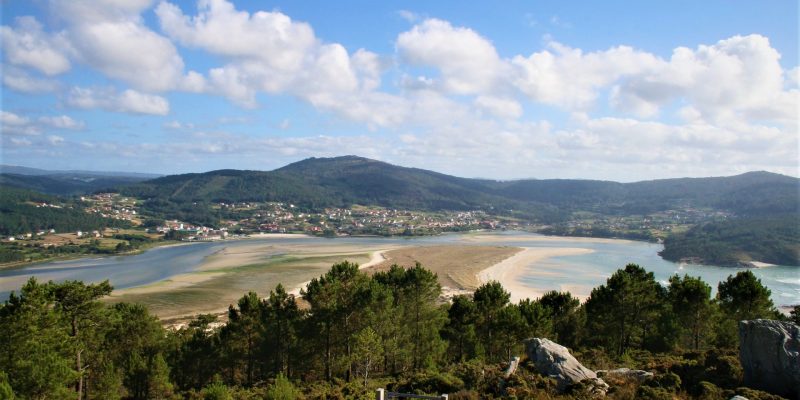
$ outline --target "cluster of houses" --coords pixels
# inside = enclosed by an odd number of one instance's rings
[[[29,233],[19,234],[15,236],[8,236],[5,241],[12,242],[18,240],[29,240],[40,237],[50,234],[54,234],[56,233],[55,229],[45,230],[39,231],[35,233]]]
[[[176,220],[166,221],[164,225],[156,227],[155,231],[159,233],[166,234],[173,230],[181,233],[183,238],[182,240],[191,241],[209,241],[226,239],[229,235],[227,228],[215,229],[203,226],[199,226],[186,223]]]
[[[294,232],[305,232],[313,234],[324,233],[334,233],[338,235],[380,233],[398,234],[418,231],[443,231],[467,228],[497,229],[501,227],[499,221],[491,218],[482,211],[427,213],[393,209],[359,208],[350,209],[338,208],[327,208],[319,213],[300,212],[292,204],[276,203],[266,203],[257,208],[249,215],[235,222],[240,227],[247,230],[275,233]],[[246,204],[252,209],[255,204]]]
[[[131,221],[137,217],[136,200],[128,198],[115,193],[100,193],[89,196],[81,196],[80,200],[90,204],[86,209],[86,212],[98,214],[103,217],[108,218]]]

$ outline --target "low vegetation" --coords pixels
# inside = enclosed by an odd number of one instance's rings
[[[780,217],[768,218],[746,218],[704,223],[691,228],[686,232],[672,235],[665,240],[665,248],[660,254],[663,258],[673,261],[689,260],[707,264],[723,266],[738,266],[753,261],[782,265],[800,265],[800,219],[795,215],[785,215]]]
[[[770,292],[747,270],[720,282],[717,298],[710,298],[711,288],[699,278],[674,276],[664,288],[647,271],[636,265],[627,265],[594,290],[583,306],[569,293],[550,292],[538,299],[509,303],[509,295],[497,281],[480,286],[472,296],[456,296],[450,304],[437,302],[441,291],[436,275],[419,265],[406,269],[396,266],[368,277],[352,263],[342,262],[311,282],[298,300],[279,286],[264,299],[251,291],[229,308],[227,324],[220,324],[214,315],[201,315],[180,329],[165,329],[142,305],[123,303],[108,305],[98,301],[113,290],[107,282],[88,285],[79,282],[41,283],[32,278],[0,308],[0,394],[21,399],[60,398],[146,399],[153,398],[209,399],[370,399],[376,387],[418,394],[450,393],[454,399],[496,398],[565,399],[586,398],[585,388],[576,384],[565,394],[557,394],[553,379],[537,374],[526,364],[512,377],[504,380],[502,372],[509,357],[522,354],[522,340],[529,337],[546,337],[572,348],[581,361],[593,368],[634,367],[656,372],[655,378],[643,383],[610,378],[610,399],[679,398],[726,399],[737,393],[753,398],[776,398],[741,386],[743,374],[737,358],[735,321],[742,319],[780,317],[769,299]]]

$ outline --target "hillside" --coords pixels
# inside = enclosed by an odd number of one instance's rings
[[[320,210],[326,207],[348,207],[356,204],[415,210],[495,210],[499,212],[522,212],[524,217],[548,220],[556,218],[557,207],[542,203],[512,199],[493,192],[487,186],[491,182],[455,177],[419,169],[399,167],[390,164],[358,157],[348,156],[328,159],[313,158],[291,164],[273,171],[220,170],[199,174],[173,175],[119,188],[122,194],[150,200],[144,206],[163,210],[187,202],[193,203],[267,201],[291,203],[304,209]]]
[[[724,266],[737,266],[755,261],[781,265],[800,265],[800,219],[795,215],[787,215],[782,218],[740,218],[724,221],[711,222],[699,225],[686,232],[673,235],[666,239],[664,250],[658,254],[665,259],[677,262],[686,259],[696,262]]]
[[[91,175],[78,175],[74,174],[54,175],[30,175],[8,174],[0,174],[0,185],[19,189],[35,191],[41,193],[60,196],[69,196],[85,194],[107,190],[113,190],[118,186],[141,182],[145,178],[131,177],[115,177]]]
[[[43,230],[54,229],[58,232],[81,230],[87,231],[112,226],[129,226],[128,222],[105,218],[85,212],[84,208],[78,203],[52,196],[21,189],[0,185],[0,235],[10,235],[22,233],[32,233]],[[45,203],[49,206],[38,206]]]
[[[642,225],[660,212],[659,221],[682,225],[676,234],[667,227],[657,237],[671,236],[663,257],[674,260],[692,258],[715,264],[728,265],[754,260],[787,263],[798,258],[785,246],[800,242],[796,230],[785,230],[789,235],[782,235],[780,244],[775,243],[767,228],[781,221],[797,221],[800,216],[800,179],[767,172],[753,172],[727,177],[665,179],[630,183],[565,179],[500,181],[461,178],[416,168],[408,168],[354,156],[330,158],[309,158],[272,171],[226,170],[166,176],[144,181],[139,177],[98,177],[82,180],[74,176],[68,179],[51,175],[28,176],[12,174],[0,174],[0,183],[47,193],[86,193],[113,185],[121,194],[143,199],[142,210],[152,217],[178,219],[194,223],[214,226],[225,217],[214,203],[277,202],[292,204],[299,209],[317,213],[328,207],[345,208],[360,205],[419,211],[453,211],[480,210],[490,214],[516,217],[538,224],[552,224],[551,232],[569,231],[571,235],[655,239],[649,228],[636,227],[622,233],[613,228],[620,218],[632,220],[629,225]],[[747,233],[747,240],[742,240],[742,232]],[[570,226],[582,227],[578,229],[563,229]],[[727,221],[716,221],[723,216]],[[690,227],[690,232],[679,233]]]
[[[534,216],[562,216],[575,211],[590,211],[606,214],[641,214],[664,210],[689,207],[722,210],[739,215],[766,215],[798,212],[800,179],[766,172],[755,172],[729,177],[667,179],[629,183],[583,180],[521,180],[504,182],[456,177],[420,169],[401,167],[378,161],[352,156],[331,158],[312,158],[294,163],[273,171],[221,170],[197,174],[173,175],[119,188],[126,195],[159,200],[205,202],[274,201],[289,202],[311,209],[358,204],[424,210],[503,209],[520,209],[534,212]]]

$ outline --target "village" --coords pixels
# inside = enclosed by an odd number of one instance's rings
[[[428,212],[357,206],[346,208],[326,208],[320,212],[309,211],[290,203],[274,202],[241,202],[237,203],[219,202],[210,204],[210,211],[219,216],[219,222],[214,226],[206,226],[165,216],[152,215],[141,208],[142,200],[113,193],[98,193],[79,197],[86,213],[130,223],[127,233],[145,234],[152,239],[191,241],[210,241],[240,238],[259,233],[290,233],[329,237],[346,236],[416,236],[474,230],[532,230],[550,234],[577,236],[623,237],[660,242],[668,233],[683,230],[699,222],[726,218],[730,215],[720,212],[697,209],[669,210],[638,216],[607,216],[588,213],[577,213],[568,221],[550,226],[532,225],[528,222],[489,214],[481,210]],[[24,241],[39,241],[44,246],[59,246],[64,244],[84,242],[89,239],[113,238],[121,233],[118,227],[85,231],[75,229],[68,232],[57,232],[53,229],[42,229],[35,232],[23,232],[3,238],[3,242]],[[42,203],[36,207],[62,207],[62,205]]]
[[[319,212],[311,212],[289,203],[271,202],[214,203],[210,205],[211,212],[219,216],[219,223],[214,226],[207,226],[164,216],[152,215],[142,208],[142,200],[111,193],[98,193],[79,197],[86,213],[130,223],[128,229],[110,228],[85,230],[75,229],[59,232],[54,229],[45,229],[34,232],[23,232],[3,238],[3,242],[20,242],[35,243],[43,247],[56,247],[68,244],[85,244],[93,240],[119,239],[121,234],[146,235],[150,240],[210,241],[240,238],[259,233],[289,233],[331,237],[342,236],[415,236],[467,230],[524,229],[528,224],[516,220],[492,216],[482,211],[455,211],[425,212],[357,206],[350,208],[327,208]],[[37,204],[36,207],[63,207],[56,204]]]

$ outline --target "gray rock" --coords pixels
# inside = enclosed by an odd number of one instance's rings
[[[508,368],[507,369],[504,374],[504,378],[507,379],[512,375],[514,374],[518,367],[520,361],[520,357],[515,356],[511,361]]]
[[[654,374],[651,372],[640,370],[632,370],[628,368],[617,368],[619,369],[607,370],[601,370],[595,371],[599,377],[614,376],[629,379],[634,379],[640,383],[646,380],[654,377]]]
[[[750,400],[747,398],[742,396],[736,395],[735,396],[729,399],[730,400]]]
[[[760,320],[739,321],[740,359],[743,368],[745,385],[754,388],[789,398],[800,399],[800,327],[790,322],[758,319]]]
[[[526,354],[539,373],[556,379],[557,383],[557,389],[562,392],[570,385],[583,381],[593,386],[592,392],[599,396],[605,395],[608,386],[602,379],[598,378],[595,372],[585,367],[569,353],[568,349],[556,343],[544,338],[534,338],[525,340]]]

